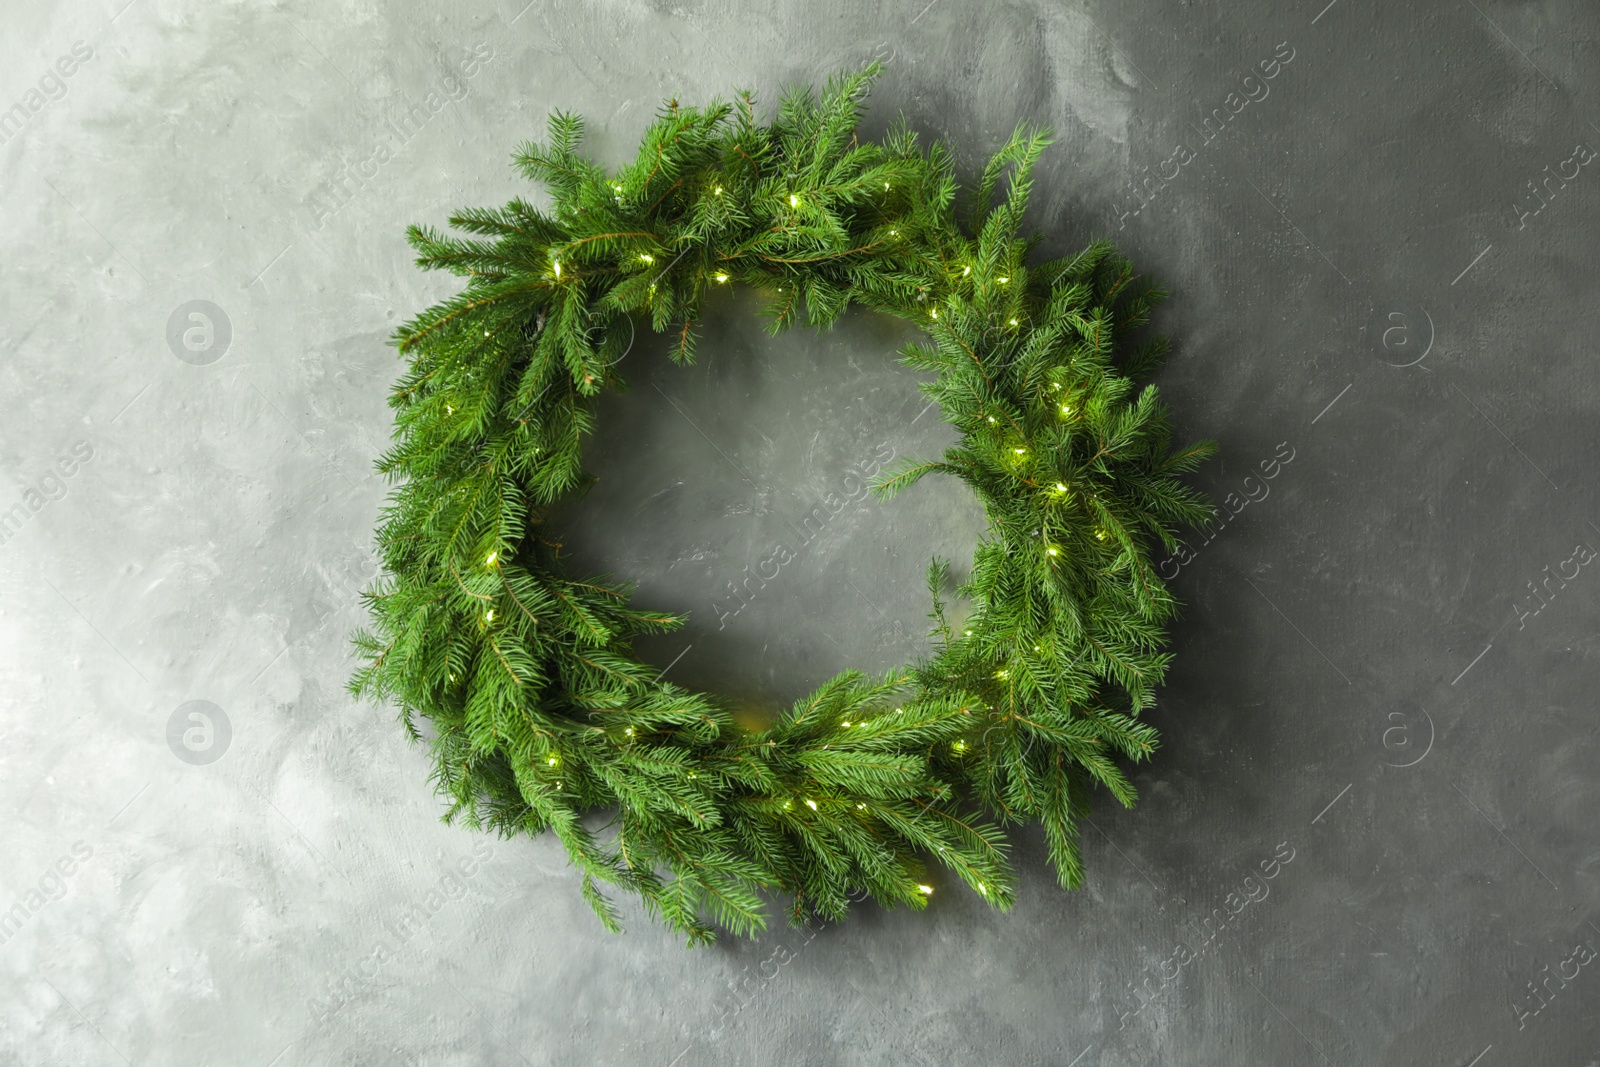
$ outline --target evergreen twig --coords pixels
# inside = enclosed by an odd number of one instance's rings
[[[508,836],[552,830],[581,872],[581,893],[609,930],[621,920],[605,889],[629,893],[691,944],[765,928],[765,894],[788,894],[792,919],[839,916],[861,892],[886,905],[924,906],[932,890],[929,857],[1003,910],[1015,893],[999,822],[1039,821],[1062,885],[1083,883],[1078,827],[1097,784],[1125,805],[1136,797],[1121,764],[1151,755],[1156,732],[1139,721],[1167,667],[1164,626],[1178,606],[1151,565],[1147,547],[1213,511],[1180,477],[1214,451],[1210,441],[1171,451],[1169,417],[1153,386],[1135,388],[1167,352],[1163,342],[1125,343],[1163,293],[1133,284],[1132,266],[1103,241],[1070,258],[1030,267],[1022,218],[1048,131],[1024,126],[994,155],[958,218],[953,155],[940,143],[923,150],[902,122],[881,144],[860,141],[855,127],[877,64],[831,80],[825,93],[791,89],[770,124],[757,123],[750,93],[700,109],[671,102],[646,132],[636,161],[612,174],[578,154],[582,119],[552,115],[546,144],[519,148],[517,166],[553,194],[545,212],[523,201],[455,214],[456,237],[411,227],[419,266],[461,274],[465,288],[399,328],[394,340],[410,363],[392,395],[396,442],[376,466],[397,483],[377,533],[387,577],[366,594],[372,628],[357,634],[352,692],[397,705],[409,735],[420,742],[419,716],[433,724],[434,781],[455,819]],[[543,524],[547,508],[585,483],[579,456],[600,390],[621,384],[613,364],[640,319],[667,336],[673,359],[689,362],[707,294],[736,283],[766,294],[774,328],[831,325],[853,303],[918,323],[930,339],[903,352],[903,363],[936,376],[922,387],[962,436],[940,459],[898,463],[875,487],[884,498],[935,472],[965,480],[986,508],[990,526],[956,595],[967,602],[964,622],[949,619],[947,563],[929,567],[936,651],[924,661],[880,679],[844,672],[758,732],[737,724],[722,701],[663,682],[632,653],[633,638],[676,628],[683,618],[632,608],[626,584],[570,576]],[[606,838],[579,820],[597,809],[615,812]]]

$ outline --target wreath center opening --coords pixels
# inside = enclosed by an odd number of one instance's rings
[[[596,404],[596,428],[584,448],[584,470],[596,479],[584,495],[554,513],[550,524],[574,573],[628,575],[640,607],[688,616],[680,630],[636,638],[635,652],[677,685],[718,694],[759,721],[850,666],[878,674],[925,655],[930,645],[924,572],[930,557],[966,559],[986,524],[983,508],[955,478],[927,479],[914,491],[883,502],[870,495],[871,482],[902,456],[938,454],[960,438],[916,387],[925,376],[897,364],[896,351],[927,336],[914,327],[878,313],[852,310],[827,332],[799,329],[771,337],[761,326],[759,298],[738,290],[709,309],[693,366],[675,366],[652,346],[637,342],[617,367],[627,389],[604,392]]]

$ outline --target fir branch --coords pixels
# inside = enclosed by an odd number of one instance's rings
[[[999,909],[1015,899],[1001,823],[1039,821],[1060,884],[1083,884],[1078,827],[1100,789],[1124,805],[1136,799],[1124,765],[1151,758],[1157,733],[1140,720],[1169,664],[1164,626],[1178,606],[1151,564],[1148,541],[1173,549],[1178,531],[1213,511],[1181,478],[1216,450],[1209,440],[1172,450],[1170,418],[1153,387],[1138,385],[1168,353],[1164,339],[1129,343],[1166,294],[1106,242],[1036,265],[1022,223],[1049,131],[1020,125],[987,163],[958,218],[954,154],[941,142],[923,148],[902,119],[876,144],[858,136],[863,94],[880,72],[876,64],[785,93],[775,116],[761,123],[749,92],[699,109],[669,102],[643,135],[637,157],[613,176],[579,153],[582,117],[553,113],[544,143],[520,146],[514,164],[551,194],[548,212],[520,200],[451,214],[452,234],[417,225],[406,231],[420,267],[464,276],[463,290],[414,316],[393,337],[407,365],[391,394],[396,440],[375,465],[396,484],[377,529],[384,576],[363,596],[372,623],[355,634],[351,693],[394,705],[409,738],[430,744],[445,820],[511,835],[553,832],[579,872],[579,892],[608,930],[621,927],[609,890],[629,893],[691,945],[765,929],[764,894],[788,893],[791,917],[843,915],[857,890],[888,907],[927,905],[922,859],[931,857]],[[635,637],[679,626],[683,617],[632,608],[627,584],[572,578],[544,524],[547,510],[588,484],[580,459],[599,391],[620,386],[613,366],[641,321],[670,339],[674,362],[691,362],[706,293],[730,281],[765,293],[770,329],[831,325],[855,302],[923,327],[929,340],[901,352],[961,438],[937,460],[900,459],[872,484],[885,500],[935,472],[962,480],[986,510],[989,526],[955,595],[966,599],[960,623],[943,597],[951,568],[936,559],[927,572],[936,647],[923,661],[877,678],[843,671],[758,731],[737,723],[725,701],[665,684],[632,652]],[[610,810],[609,839],[583,817]]]

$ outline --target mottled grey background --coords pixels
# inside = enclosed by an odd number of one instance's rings
[[[1355,0],[665,3],[19,0],[4,8],[0,84],[0,473],[0,1047],[4,1065],[926,1064],[1591,1066],[1600,1061],[1600,844],[1595,705],[1600,578],[1583,564],[1600,541],[1595,297],[1600,11],[1578,0]],[[1160,380],[1183,435],[1222,442],[1197,482],[1240,514],[1165,567],[1188,606],[1158,710],[1166,747],[1138,775],[1140,807],[1095,812],[1084,892],[1056,890],[1034,834],[1016,836],[1021,903],[1005,916],[946,886],[923,915],[862,910],[846,923],[688,954],[639,914],[621,938],[600,932],[554,840],[500,842],[441,826],[426,770],[388,710],[354,704],[342,689],[383,486],[370,464],[387,439],[393,327],[451,288],[413,269],[402,227],[528,193],[507,160],[557,106],[587,115],[594,154],[617,163],[661,102],[813,80],[878,54],[886,64],[866,127],[881,132],[896,112],[952,142],[969,173],[1020,119],[1053,125],[1033,218],[1057,252],[1107,234],[1175,293],[1158,320],[1177,350]],[[582,564],[636,577],[644,604],[695,613],[689,629],[644,649],[676,679],[770,707],[848,665],[883,670],[923,648],[926,558],[969,553],[982,517],[964,490],[931,481],[887,505],[851,501],[736,615],[726,590],[878,451],[929,452],[951,436],[892,358],[908,331],[859,315],[829,334],[764,338],[747,302],[733,295],[688,370],[641,344],[624,361],[634,389],[605,403],[593,495],[561,519]]]

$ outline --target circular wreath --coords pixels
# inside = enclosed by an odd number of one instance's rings
[[[792,919],[842,916],[852,899],[922,908],[934,890],[930,858],[1001,910],[1015,899],[1002,824],[1038,821],[1061,885],[1082,885],[1079,828],[1097,783],[1127,806],[1136,796],[1118,761],[1149,757],[1157,734],[1140,719],[1169,663],[1163,624],[1177,608],[1146,552],[1151,538],[1174,550],[1174,529],[1209,517],[1211,505],[1177,478],[1213,451],[1210,441],[1171,451],[1168,418],[1154,386],[1136,387],[1167,351],[1163,339],[1126,340],[1163,296],[1105,242],[1070,257],[1029,265],[1036,236],[1021,236],[1033,167],[1050,134],[1024,124],[991,158],[958,215],[953,156],[942,142],[923,149],[901,119],[881,143],[860,140],[855,127],[877,64],[830,80],[825,90],[790,89],[772,122],[758,122],[750,92],[699,109],[669,102],[646,132],[636,160],[612,174],[577,153],[583,120],[565,112],[550,117],[548,144],[523,144],[515,163],[551,193],[546,211],[521,199],[452,216],[457,237],[416,226],[407,231],[421,266],[465,276],[465,289],[402,326],[394,339],[409,365],[392,393],[396,442],[376,467],[397,482],[376,534],[386,575],[365,595],[374,624],[354,637],[361,662],[350,690],[396,705],[413,741],[430,722],[435,782],[455,821],[509,835],[553,830],[581,874],[581,893],[611,930],[620,919],[603,886],[627,891],[692,945],[713,940],[719,927],[747,937],[765,928],[767,896],[787,895]],[[902,363],[935,376],[920,385],[962,437],[938,459],[897,461],[873,486],[883,499],[935,471],[966,481],[988,512],[969,577],[955,588],[966,615],[949,619],[947,563],[930,565],[933,653],[881,678],[845,671],[759,729],[739,724],[719,699],[665,682],[631,651],[634,636],[676,628],[685,617],[633,608],[627,583],[571,576],[545,526],[551,508],[586,484],[579,451],[639,316],[670,337],[674,361],[692,361],[696,325],[723,290],[740,284],[768,295],[772,329],[832,325],[852,302],[917,323],[930,340],[904,348]]]

